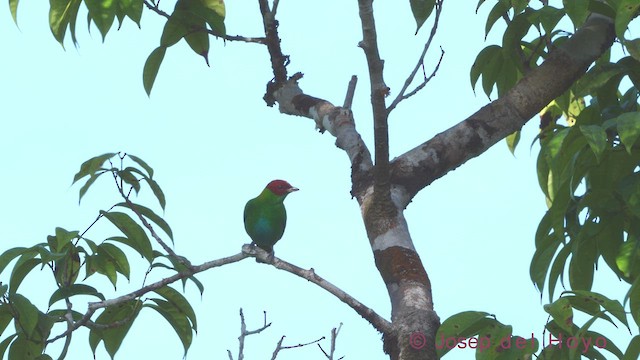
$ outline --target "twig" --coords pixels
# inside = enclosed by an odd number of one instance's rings
[[[65,315],[65,319],[67,323],[67,331],[73,328],[72,304],[69,299],[70,298],[65,298],[66,305],[67,307],[67,311]],[[72,334],[72,330],[66,337],[64,345],[58,360],[62,360],[65,359],[69,347],[71,342]]]
[[[174,282],[191,276],[209,269],[240,261],[250,256],[244,253],[239,253],[234,255],[227,257],[206,262],[200,265],[192,266],[184,271],[176,273],[172,276],[165,278],[134,291],[116,298],[98,302],[90,302],[87,311],[82,318],[74,323],[72,329],[68,329],[61,334],[47,341],[47,344],[52,343],[66,336],[79,328],[88,324],[94,313],[99,309],[118,304],[135,299],[147,293],[158,289]]]
[[[430,77],[426,77],[420,85],[410,93],[406,94],[407,90],[413,81],[419,69],[424,67],[424,59],[431,45],[432,41],[436,35],[444,0],[439,0],[436,2],[435,17],[434,23],[427,41],[419,58],[416,65],[413,70],[407,78],[403,86],[395,99],[387,109],[388,114],[402,101],[414,95],[425,86],[428,82],[436,73],[444,55],[444,52],[441,47],[441,55],[436,67]]]
[[[239,41],[248,43],[252,43],[265,44],[265,38],[261,37],[247,37],[238,35],[232,36],[227,34],[223,35],[217,33],[210,29],[203,28],[198,30],[201,31],[207,32],[207,33],[216,37],[221,38],[228,41]],[[150,2],[149,0],[144,0],[145,6],[150,10],[168,19],[172,16],[159,8],[159,2],[157,3]]]
[[[322,288],[336,297],[354,310],[374,327],[378,331],[385,334],[392,331],[392,324],[388,321],[376,313],[375,311],[361,303],[350,295],[334,285],[315,273],[313,268],[306,270],[276,257],[269,263],[269,253],[257,247],[248,244],[243,246],[243,253],[273,266],[278,269],[294,274],[311,282]]]
[[[354,74],[349,82],[347,91],[343,107],[346,109],[350,109],[351,107],[355,92],[355,90],[357,83],[357,76],[355,75]]]
[[[241,328],[241,333],[238,338],[239,342],[238,360],[244,360],[244,345],[246,336],[257,334],[263,331],[272,325],[271,323],[267,323],[266,316],[266,312],[264,312],[264,322],[263,326],[255,330],[247,331],[246,328],[246,324],[242,308],[240,308]],[[228,351],[230,357],[232,352]]]
[[[343,324],[341,322],[338,328],[333,328],[331,331],[331,337],[330,350],[329,354],[324,350],[320,344],[317,344],[320,349],[328,360],[334,360],[334,355],[336,347],[336,340],[340,330]],[[345,357],[341,357],[337,360],[343,359]]]
[[[306,343],[301,343],[296,345],[288,346],[282,346],[283,341],[285,337],[286,336],[282,336],[278,342],[276,348],[273,353],[272,356],[271,360],[275,360],[278,354],[281,350],[289,349],[298,348],[310,345],[316,343],[317,343],[325,339],[325,337],[324,336],[316,340]]]

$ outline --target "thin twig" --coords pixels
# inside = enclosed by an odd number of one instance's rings
[[[324,336],[316,340],[306,343],[301,343],[296,345],[288,346],[282,346],[282,344],[286,336],[282,336],[278,342],[272,356],[271,360],[275,360],[278,354],[281,350],[289,349],[298,348],[310,345],[312,344],[317,343],[325,339],[325,337]]]
[[[320,349],[328,360],[334,360],[334,356],[336,348],[336,340],[340,330],[343,324],[341,322],[338,328],[332,328],[331,333],[330,352],[328,353],[324,350],[320,344],[317,344]],[[342,357],[337,360],[344,358]]]
[[[424,81],[415,89],[411,93],[407,94],[406,93],[420,68],[424,66],[424,59],[431,45],[432,41],[436,35],[444,0],[440,0],[436,1],[435,18],[430,34],[416,65],[413,70],[407,78],[403,86],[395,99],[387,109],[388,114],[402,101],[412,96],[420,90],[427,84],[431,77],[435,76],[441,62],[444,55],[444,52],[441,47],[441,56],[435,69],[432,76],[428,78],[425,77]]]
[[[315,284],[330,293],[349,306],[372,325],[378,331],[385,334],[391,332],[392,328],[391,323],[382,317],[373,310],[361,303],[350,295],[318,275],[313,268],[306,270],[276,257],[271,261],[267,252],[257,247],[248,244],[243,246],[243,253],[255,258],[263,262],[271,265],[278,269],[294,274]]]
[[[248,37],[237,35],[233,36],[225,34],[226,35],[221,35],[217,33],[210,29],[203,28],[199,30],[205,32],[216,37],[221,38],[228,41],[239,41],[248,43],[252,43],[265,44],[265,38],[261,37]],[[144,0],[145,6],[150,10],[168,19],[171,15],[164,11],[159,8],[159,3],[154,3],[148,0]]]
[[[71,330],[73,326],[72,303],[70,301],[68,297],[65,299],[67,310],[65,315],[65,319],[67,323],[67,330]],[[71,342],[72,334],[72,330],[66,337],[64,345],[58,360],[62,360],[65,359],[69,347]]]
[[[355,75],[354,74],[349,82],[347,91],[343,107],[346,109],[350,109],[352,105],[353,100],[357,83],[357,76]]]
[[[266,329],[271,326],[271,323],[267,323],[266,316],[266,312],[264,312],[264,322],[263,326],[255,330],[247,331],[246,328],[246,324],[242,308],[240,308],[241,328],[240,336],[238,337],[239,345],[238,360],[244,360],[244,350],[245,338],[248,336],[260,333]],[[230,351],[227,352],[231,355]]]

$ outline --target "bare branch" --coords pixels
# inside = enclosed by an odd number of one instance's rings
[[[256,330],[247,331],[246,324],[242,308],[241,307],[239,312],[241,321],[241,330],[239,338],[238,336],[239,343],[238,360],[244,360],[244,352],[245,338],[248,336],[260,333],[272,325],[269,323],[267,324],[266,316],[266,312],[264,312],[264,325]],[[231,353],[228,349],[228,353],[231,359]]]
[[[282,336],[278,342],[272,356],[271,360],[275,360],[278,354],[281,350],[289,349],[298,348],[310,345],[316,343],[317,343],[325,339],[325,337],[322,337],[316,340],[306,343],[301,343],[296,345],[288,346],[282,346],[285,336]]]
[[[269,253],[259,248],[249,245],[245,245],[242,252],[246,254],[271,265],[278,269],[286,271],[305,279],[317,285],[333,295],[353,309],[373,326],[378,331],[384,333],[389,333],[392,329],[391,323],[376,313],[375,311],[361,303],[350,295],[334,285],[315,273],[313,268],[307,270],[287,262],[276,257],[269,263]]]
[[[374,132],[374,154],[375,162],[373,174],[373,203],[379,208],[377,213],[393,213],[396,209],[391,205],[390,190],[389,147],[388,124],[388,115],[384,98],[389,94],[389,89],[385,83],[383,76],[383,61],[380,57],[377,40],[377,34],[373,12],[373,0],[358,0],[359,9],[363,38],[359,45],[363,50],[367,61],[371,90],[371,102],[373,114]]]
[[[265,38],[257,37],[248,37],[236,35],[237,36],[226,35],[221,35],[217,33],[210,29],[203,28],[199,31],[203,31],[213,36],[229,41],[238,41],[242,42],[251,43],[265,44]],[[159,3],[153,3],[148,0],[144,0],[145,6],[150,10],[168,19],[171,15],[164,11],[159,8]]]
[[[357,76],[353,75],[348,85],[347,93],[345,99],[344,103],[343,108],[347,109],[351,109],[352,102],[355,94],[355,90],[357,83]]]
[[[425,86],[432,77],[435,76],[444,55],[444,51],[441,47],[441,56],[431,76],[427,78],[426,76],[421,84],[408,94],[406,92],[413,81],[419,69],[422,68],[424,74],[424,59],[436,34],[442,10],[443,0],[436,1],[435,18],[430,34],[416,65],[413,70],[407,78],[403,86],[397,96],[388,108],[386,112],[390,113],[402,101],[414,95]]]
[[[338,328],[333,328],[331,331],[331,335],[330,352],[328,353],[324,350],[320,344],[317,344],[320,349],[328,360],[334,360],[334,356],[336,347],[336,340],[339,332],[343,324],[341,322]],[[344,358],[342,357],[337,360]]]

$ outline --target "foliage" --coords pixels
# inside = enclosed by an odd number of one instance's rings
[[[539,357],[578,359],[583,355],[593,359],[608,359],[598,350],[605,349],[618,358],[635,359],[640,354],[637,335],[623,354],[605,335],[588,330],[598,318],[615,324],[614,319],[629,329],[623,304],[627,306],[636,325],[640,325],[640,225],[640,122],[638,99],[640,84],[640,56],[638,50],[639,39],[625,39],[625,32],[631,20],[638,16],[640,4],[635,1],[563,1],[563,8],[545,4],[535,9],[528,1],[497,0],[490,12],[486,24],[487,35],[501,17],[507,22],[502,45],[489,45],[479,53],[470,73],[473,88],[481,77],[484,94],[490,97],[495,89],[501,98],[526,74],[541,63],[553,49],[567,39],[573,29],[561,29],[567,26],[580,27],[592,13],[614,18],[616,35],[630,55],[613,61],[610,52],[594,64],[587,74],[541,112],[540,150],[537,167],[538,179],[549,209],[542,219],[535,236],[536,251],[531,262],[531,280],[542,293],[546,286],[550,304],[544,307],[551,317],[545,328],[556,339],[602,339],[601,344],[590,342],[581,354],[579,349],[552,343],[540,352]],[[629,292],[622,303],[591,291],[599,258],[621,279],[630,284]],[[580,327],[573,322],[573,310],[589,314],[592,318]],[[520,138],[519,131],[506,138],[509,149],[514,152]],[[554,302],[554,294],[558,280],[573,290],[564,292]],[[468,337],[479,334],[472,320],[466,320],[471,332],[461,334]],[[556,123],[563,117],[567,125]],[[457,336],[455,331],[447,334]],[[478,7],[486,1],[480,0]]]
[[[148,273],[159,267],[176,271],[184,270],[183,260],[178,258],[162,241],[150,225],[155,225],[173,239],[171,228],[162,218],[149,208],[132,202],[130,194],[142,191],[142,184],[146,184],[157,200],[161,208],[165,208],[165,196],[153,176],[153,169],[140,158],[128,154],[108,153],[90,159],[84,162],[73,179],[73,183],[87,179],[79,191],[80,201],[97,179],[106,175],[112,178],[120,195],[124,201],[116,204],[106,211],[100,211],[96,221],[82,232],[56,228],[54,234],[47,237],[47,241],[28,247],[11,248],[0,255],[0,273],[13,263],[8,283],[0,283],[0,335],[4,337],[0,344],[0,359],[8,349],[8,360],[41,359],[52,359],[45,352],[47,344],[63,338],[70,338],[72,330],[83,325],[90,329],[89,343],[94,353],[101,341],[109,354],[113,358],[140,311],[145,308],[153,309],[166,319],[176,332],[184,348],[186,354],[191,344],[193,332],[197,330],[197,320],[192,307],[183,295],[167,285],[154,289],[155,297],[144,299],[134,293],[124,301],[112,303],[105,302],[105,297],[98,289],[88,284],[93,276],[104,276],[116,287],[120,276],[130,278],[130,259],[124,250],[129,247],[149,263]],[[30,300],[18,292],[23,281],[35,269],[52,272],[57,288],[50,295],[46,310],[42,310]],[[99,241],[92,240],[84,235],[98,222],[108,220],[120,232]],[[93,311],[82,314],[74,309],[71,300],[77,298],[93,298],[102,301],[89,304],[91,310],[103,309],[96,318],[92,320]],[[150,235],[163,247],[167,254],[154,249]],[[191,280],[203,291],[202,284],[191,275]],[[13,321],[15,332],[8,327]],[[51,336],[55,329],[61,335]],[[125,162],[132,162],[130,166],[124,166]],[[62,352],[67,352],[68,342]],[[167,258],[168,264],[161,260]]]

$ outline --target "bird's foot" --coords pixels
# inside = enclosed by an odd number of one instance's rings
[[[267,253],[265,250],[261,249],[257,251],[256,262],[260,263],[269,264],[273,264],[275,256],[273,251]]]

